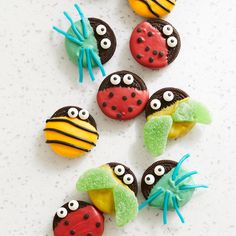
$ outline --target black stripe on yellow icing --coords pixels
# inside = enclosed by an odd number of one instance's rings
[[[164,6],[160,3],[159,4],[158,0],[151,0],[164,10],[168,12],[169,14],[170,12],[170,10]]]
[[[175,3],[170,0],[165,0],[168,2],[173,5],[175,5]]]
[[[51,144],[58,144],[74,148],[85,152],[90,152],[90,150],[83,148],[79,146],[68,143],[63,141],[55,140],[47,140],[46,143]]]
[[[98,136],[99,136],[97,132],[91,130],[77,124],[69,120],[65,119],[57,118],[52,118],[54,119],[50,119],[46,120],[46,123],[51,122],[64,122],[69,124],[80,129],[94,134]]]
[[[149,3],[145,0],[139,0],[146,5],[151,12],[151,13],[157,17],[159,17],[159,16],[152,8]]]
[[[68,133],[57,129],[51,128],[45,128],[44,131],[50,131],[58,133],[66,136],[69,137],[73,138],[86,143],[91,144],[91,145],[96,146],[96,145],[95,143],[79,137]]]

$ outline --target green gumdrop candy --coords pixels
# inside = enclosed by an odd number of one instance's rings
[[[135,195],[132,191],[121,185],[117,185],[114,189],[113,192],[115,208],[116,219],[116,223],[119,227],[123,226],[131,221],[136,218],[136,217],[138,213],[138,203],[137,199]]]
[[[202,104],[193,100],[189,100],[189,101],[181,103],[175,112],[172,116],[174,122],[192,122],[205,124],[209,124],[213,121],[212,120],[211,116],[207,108]]]
[[[146,123],[144,127],[144,143],[150,153],[154,156],[158,156],[162,154],[165,150],[168,138],[168,135],[172,126],[173,122],[171,116],[163,116],[159,117],[153,118]]]
[[[113,187],[117,184],[116,183],[111,175],[108,170],[100,168],[95,168],[97,169],[91,169],[85,172],[78,180],[76,186],[77,190],[82,192],[86,192],[92,190],[102,189],[106,189],[115,188]]]

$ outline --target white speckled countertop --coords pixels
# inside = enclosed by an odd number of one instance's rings
[[[87,200],[87,196],[76,192],[75,183],[80,174],[91,166],[96,166],[111,161],[120,161],[131,167],[140,181],[143,171],[154,161],[144,149],[142,141],[142,131],[145,120],[143,115],[129,122],[116,122],[105,117],[98,108],[95,98],[101,77],[97,70],[97,82],[91,83],[88,78],[82,86],[77,83],[77,68],[69,61],[65,52],[63,38],[52,31],[50,27],[54,24],[66,29],[68,24],[62,13],[66,9],[76,18],[76,13],[73,8],[74,1],[37,0],[0,0],[0,52],[1,56],[0,87],[0,234],[10,236],[30,236],[53,235],[51,223],[55,210],[65,202],[74,198]],[[102,18],[113,27],[118,39],[118,45],[115,55],[105,67],[109,73],[121,69],[131,70],[143,77],[151,93],[164,86],[173,86],[180,87],[198,100],[205,102],[213,113],[214,123],[210,126],[197,126],[188,136],[169,143],[167,151],[162,157],[176,160],[189,151],[193,157],[184,164],[189,170],[196,169],[201,173],[196,178],[196,182],[209,184],[210,189],[196,191],[191,202],[181,209],[187,223],[183,226],[174,212],[169,214],[169,224],[163,227],[161,211],[153,209],[145,209],[140,213],[135,221],[120,229],[115,226],[113,217],[106,217],[106,227],[104,235],[151,236],[155,235],[196,236],[236,235],[235,215],[236,211],[236,144],[236,107],[235,103],[236,75],[235,53],[236,49],[236,0],[222,1],[218,0],[200,1],[178,1],[176,8],[167,18],[178,30],[182,38],[182,48],[179,56],[173,64],[167,68],[159,71],[151,71],[140,66],[133,60],[128,48],[128,41],[132,28],[142,20],[131,11],[126,0],[112,0],[108,7],[107,0],[81,0],[80,3],[87,16]],[[100,134],[100,139],[96,148],[85,157],[69,160],[57,157],[44,142],[43,131],[45,120],[59,108],[66,105],[79,105],[90,110],[97,122]],[[144,199],[139,193],[139,202]]]

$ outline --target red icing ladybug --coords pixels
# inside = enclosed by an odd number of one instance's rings
[[[131,72],[127,71],[119,71],[112,74],[105,78],[99,88],[97,96],[97,101],[100,108],[104,114],[113,119],[122,120],[128,120],[133,118],[139,115],[144,109],[149,98],[149,94],[146,86],[143,80],[137,75]]]
[[[181,44],[179,35],[173,26],[167,22],[163,20],[159,19],[154,19],[152,20],[145,21],[139,24],[134,30],[131,36],[130,41],[130,46],[131,52],[133,56],[137,62],[144,66],[152,69],[156,69],[164,67],[174,61],[178,54],[180,49]]]
[[[101,212],[99,211],[93,206],[88,203],[81,201],[73,200],[68,203],[64,204],[61,208],[58,209],[55,215],[53,220],[53,224],[54,236],[73,236],[71,235],[80,236],[102,236],[104,229],[104,218]]]

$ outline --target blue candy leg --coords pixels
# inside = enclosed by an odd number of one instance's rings
[[[208,188],[208,186],[206,185],[181,185],[179,188],[179,190],[187,190],[199,188]]]
[[[78,5],[76,4],[74,5],[79,14],[81,18],[82,26],[83,30],[83,34],[85,38],[88,38],[88,33],[86,24],[85,17],[82,11]]]
[[[79,56],[78,63],[79,77],[79,82],[82,83],[83,81],[83,62],[84,52],[84,48],[81,48]]]
[[[93,59],[97,65],[98,65],[103,76],[106,76],[106,73],[104,68],[99,57],[97,55],[92,49],[90,49],[90,53]]]
[[[175,180],[178,175],[180,168],[185,160],[190,157],[190,154],[185,154],[187,155],[184,155],[178,163],[174,170],[173,174],[172,175],[172,180],[175,181]]]
[[[164,199],[163,212],[163,220],[164,224],[167,224],[167,217],[168,205],[170,194],[168,191],[166,191]]]
[[[192,176],[193,175],[197,174],[199,172],[195,171],[192,171],[188,173],[179,178],[175,183],[176,186],[182,182],[186,179]]]
[[[184,219],[181,213],[180,213],[178,205],[176,196],[174,194],[172,197],[172,201],[176,212],[182,223],[185,223]]]
[[[89,50],[91,49],[87,48],[85,49],[86,55],[87,65],[90,76],[92,81],[94,81],[95,80],[94,75],[92,69],[91,59],[90,55],[90,51]]]

